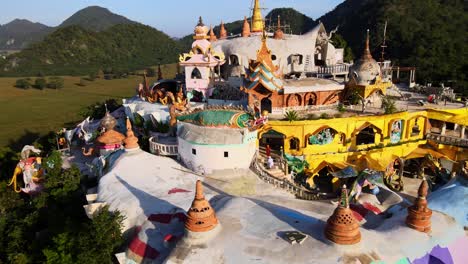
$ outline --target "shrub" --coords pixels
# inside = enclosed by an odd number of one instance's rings
[[[15,84],[15,87],[25,89],[29,89],[31,87],[31,83],[30,82],[28,79],[18,79]]]
[[[42,78],[37,78],[35,81],[35,88],[42,90],[47,86],[47,83],[46,79]]]
[[[308,120],[315,120],[319,119],[319,116],[315,114],[309,114],[307,117]]]
[[[320,119],[330,119],[331,118],[329,114],[325,113],[323,113],[320,115]]]
[[[294,121],[295,121],[299,120],[299,116],[297,112],[294,110],[290,110],[285,113],[285,119],[291,122]]]
[[[333,117],[338,118],[340,118],[344,115],[341,113],[337,113],[333,115],[335,116]]]
[[[50,77],[47,86],[49,88],[56,89],[60,89],[64,87],[64,79],[61,77]]]
[[[345,106],[341,103],[339,103],[337,107],[337,110],[341,113],[346,112],[346,110]]]
[[[80,78],[80,80],[78,84],[76,85],[82,86],[86,86],[87,84],[87,80],[86,82],[85,78]]]
[[[387,114],[392,114],[396,112],[397,111],[396,104],[395,100],[394,100],[387,96],[383,96],[385,97],[382,97],[382,108],[384,109],[384,113]]]

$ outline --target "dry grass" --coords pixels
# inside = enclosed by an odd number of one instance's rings
[[[0,147],[14,144],[15,145],[29,143],[39,136],[51,131],[59,130],[64,124],[69,123],[76,122],[81,120],[79,113],[83,108],[97,102],[101,102],[113,98],[118,99],[130,97],[135,94],[135,89],[142,78],[134,75],[124,79],[107,80],[97,79],[91,82],[87,82],[87,86],[78,86],[81,77],[64,77],[65,83],[64,88],[58,90],[48,89],[40,90],[32,88],[26,90],[15,88],[16,78],[0,78]],[[155,81],[153,78],[149,81]],[[35,78],[30,78],[34,81]]]

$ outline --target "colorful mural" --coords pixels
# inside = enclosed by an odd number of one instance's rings
[[[392,123],[392,124],[390,136],[390,142],[393,143],[397,143],[401,140],[402,126],[402,120],[397,120]]]
[[[310,145],[326,145],[332,143],[335,135],[335,131],[329,128],[327,128],[320,131],[314,135],[311,135],[308,140]]]

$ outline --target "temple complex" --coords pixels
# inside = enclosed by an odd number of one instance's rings
[[[424,179],[421,183],[418,190],[418,196],[412,206],[408,207],[408,215],[406,220],[406,224],[410,227],[421,232],[425,232],[427,233],[431,231],[431,222],[432,210],[428,208],[428,203],[426,199],[428,191],[428,182]]]

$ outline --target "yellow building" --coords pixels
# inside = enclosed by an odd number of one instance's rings
[[[263,127],[258,136],[260,146],[270,145],[272,149],[282,148],[286,154],[303,157],[310,165],[306,172],[309,177],[307,181],[310,186],[314,187],[314,179],[324,167],[332,170],[341,169],[351,165],[360,170],[367,168],[381,171],[393,170],[394,165],[402,166],[406,159],[420,158],[430,153],[435,158],[443,157],[454,161],[468,159],[467,151],[459,144],[468,144],[468,140],[465,139],[465,128],[468,124],[468,108],[452,110],[439,110],[431,109],[415,112],[402,112],[394,114],[313,120],[297,121],[269,121],[267,125]],[[443,122],[445,130],[438,133],[432,131],[433,125]],[[445,142],[447,128],[446,124],[454,124],[452,136]],[[455,129],[460,137],[454,137]],[[459,142],[458,146],[449,142]],[[435,140],[427,140],[430,136]],[[432,147],[427,146],[428,141]]]

